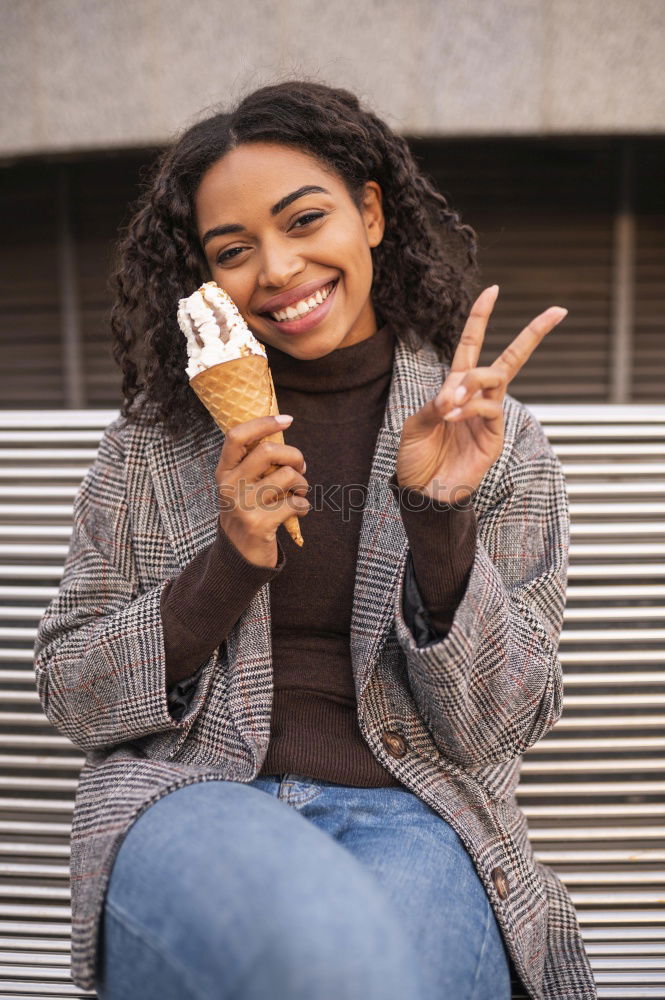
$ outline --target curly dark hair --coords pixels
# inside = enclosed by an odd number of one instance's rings
[[[242,144],[271,141],[311,154],[340,177],[358,208],[366,180],[376,180],[382,189],[385,230],[382,242],[371,250],[373,267],[372,302],[381,323],[389,316],[397,335],[414,345],[419,339],[432,341],[443,360],[450,360],[478,288],[477,236],[418,167],[408,143],[348,91],[305,80],[292,80],[265,86],[245,96],[234,110],[209,117],[185,131],[156,161],[117,248],[117,266],[111,278],[114,297],[111,319],[113,357],[122,369],[122,414],[131,421],[140,418],[159,423],[176,437],[193,424],[210,424],[208,413],[188,385],[186,345],[176,321],[177,302],[211,277],[195,226],[194,195],[205,172],[226,153]]]

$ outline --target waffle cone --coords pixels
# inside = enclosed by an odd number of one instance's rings
[[[266,358],[259,355],[251,354],[215,365],[190,379],[190,385],[224,434],[237,424],[259,417],[270,415],[280,415],[270,369]],[[284,521],[284,526],[295,543],[302,548],[303,542],[299,519],[295,514]],[[283,444],[284,438],[281,430],[263,439]],[[278,466],[272,465],[267,472],[277,471]],[[250,450],[259,442],[249,446]]]

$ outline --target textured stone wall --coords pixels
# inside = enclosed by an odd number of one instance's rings
[[[301,75],[353,89],[403,134],[451,136],[662,133],[665,129],[665,0],[455,0],[109,0],[0,0],[1,31],[0,84],[4,107],[0,122],[0,155],[162,144],[211,107],[227,107],[254,86]]]

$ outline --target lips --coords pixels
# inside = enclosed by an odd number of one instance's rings
[[[265,302],[262,308],[258,311],[259,315],[267,315],[274,312],[277,312],[304,299],[306,300],[317,292],[333,282],[337,282],[338,278],[324,280],[317,280],[303,284],[270,299]]]
[[[333,307],[336,297],[339,280],[335,280],[331,291],[324,301],[306,314],[293,320],[278,321],[269,316],[265,317],[267,321],[275,330],[284,335],[294,335],[307,333],[323,322]]]

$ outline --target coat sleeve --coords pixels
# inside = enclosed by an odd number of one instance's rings
[[[72,536],[58,593],[47,608],[38,626],[34,662],[37,690],[46,717],[56,729],[85,751],[105,748],[160,732],[175,732],[190,725],[201,709],[217,657],[216,650],[203,666],[187,712],[178,721],[169,714],[165,677],[165,650],[160,605],[161,594],[168,580],[139,594],[125,486],[125,465],[119,419],[104,432],[97,457],[75,497]]]
[[[541,739],[557,722],[562,712],[563,681],[558,649],[566,598],[569,542],[569,505],[563,469],[536,417],[523,407],[519,429],[487,506],[479,513],[475,557],[467,585],[447,634],[422,645],[423,635],[414,636],[404,616],[405,574],[401,578],[395,604],[395,632],[406,659],[409,683],[418,709],[442,754],[460,767],[475,767],[511,760]]]

